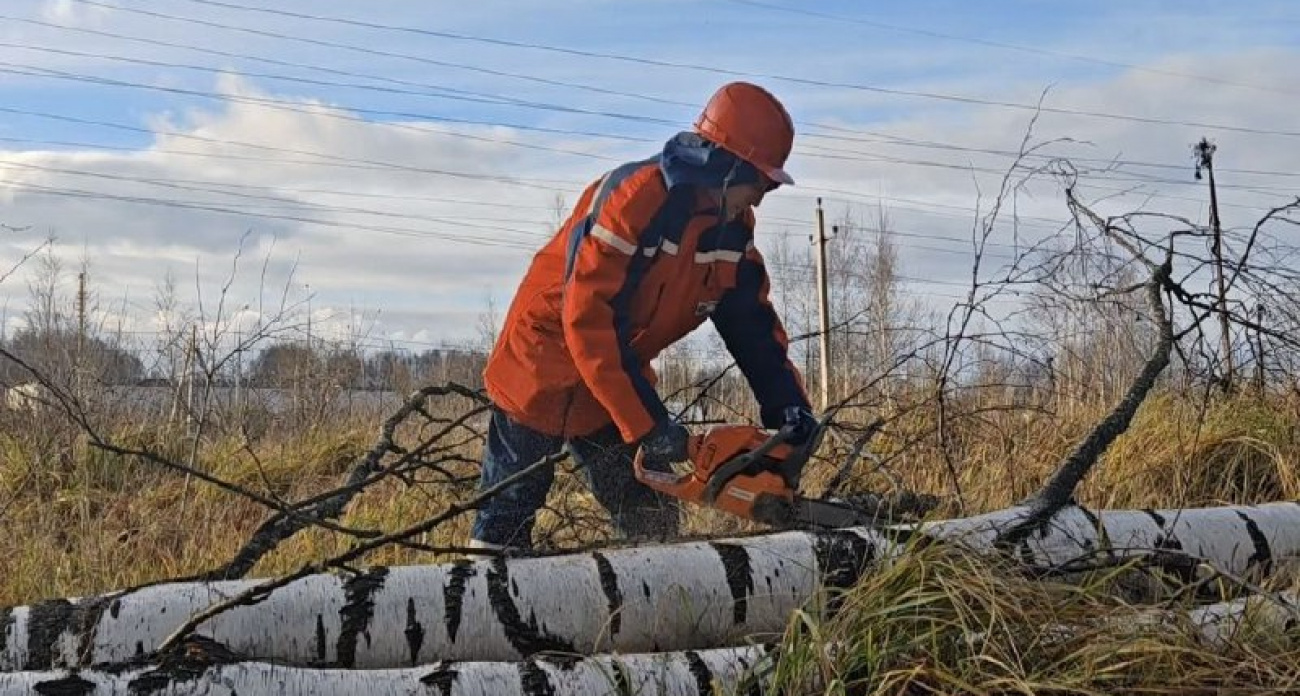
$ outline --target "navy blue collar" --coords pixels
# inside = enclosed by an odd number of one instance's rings
[[[717,188],[759,182],[761,175],[754,166],[692,131],[683,131],[667,141],[660,155],[660,165],[666,185],[670,189],[680,185],[686,185],[704,188]]]

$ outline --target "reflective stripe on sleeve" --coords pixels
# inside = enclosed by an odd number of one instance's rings
[[[629,256],[634,254],[637,250],[637,246],[620,237],[610,230],[598,224],[594,224],[590,231],[591,235]]]

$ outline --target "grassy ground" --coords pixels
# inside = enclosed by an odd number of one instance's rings
[[[1113,576],[1102,574],[1078,585],[1031,580],[994,560],[934,548],[914,552],[837,598],[836,611],[808,611],[795,618],[788,627],[773,676],[782,693],[843,695],[952,694],[989,696],[1011,694],[1095,695],[1128,694],[1150,695],[1300,693],[1300,641],[1286,627],[1261,621],[1245,623],[1226,646],[1211,648],[1188,619],[1187,604],[1134,607],[1120,602],[1108,590]]]
[[[778,677],[791,693],[884,694],[961,693],[1300,693],[1300,653],[1277,639],[1245,640],[1222,655],[1207,651],[1180,625],[1147,632],[1133,628],[1135,611],[1095,588],[1024,581],[1011,572],[974,559],[918,554],[852,591],[828,620],[813,610],[792,622]],[[10,415],[0,430],[0,606],[95,593],[210,569],[228,560],[267,515],[262,506],[157,466],[104,453],[45,418]],[[1299,499],[1300,417],[1291,401],[1244,398],[1210,403],[1164,395],[1152,398],[1080,491],[1080,501],[1096,507],[1170,507]],[[872,442],[887,468],[863,461],[856,484],[879,490],[893,486],[940,494],[945,515],[993,510],[1028,495],[1102,414],[1100,408],[1071,408],[1067,416],[996,411],[956,423],[948,445],[958,485],[924,414],[901,420]],[[328,424],[306,432],[270,432],[251,444],[234,435],[206,440],[197,464],[202,470],[258,492],[293,500],[337,486],[379,434],[377,421]],[[393,530],[419,522],[469,494],[472,486],[391,480],[356,497],[342,522],[351,526]],[[561,476],[537,535],[555,545],[589,543],[609,536],[604,516],[573,475]],[[254,568],[254,577],[280,573],[347,548],[347,537],[311,530],[282,545]],[[181,462],[189,456],[182,433],[123,425],[113,435],[120,444],[149,447]],[[745,531],[748,525],[710,511],[691,510],[684,525],[690,533]],[[370,557],[372,564],[427,563],[449,558],[422,551],[393,548]],[[460,545],[465,539],[470,519],[462,516],[420,541],[432,545]],[[817,493],[834,468],[826,461],[811,465],[806,489]],[[457,450],[472,460],[479,445],[470,442]],[[458,473],[473,474],[472,463],[452,465]]]

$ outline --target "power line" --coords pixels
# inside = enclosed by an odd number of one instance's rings
[[[843,135],[829,136],[814,132],[801,134],[803,138],[824,139],[834,142],[855,142],[947,151],[986,154],[1010,158],[1023,157],[1029,159],[1048,160],[1061,158],[1054,155],[1037,152],[1023,153],[1011,150],[967,146],[931,140],[922,140],[857,129],[817,124],[816,128],[855,135]],[[1185,164],[1151,162],[1122,158],[1106,158],[1070,156],[1069,161],[1096,164],[1106,167],[1118,167],[1129,166],[1164,169],[1185,172],[1189,167]],[[1223,172],[1278,177],[1300,177],[1300,172],[1250,169],[1225,167],[1217,171]],[[862,134],[873,136],[869,138],[857,137]]]
[[[332,109],[325,110],[296,107],[294,102],[265,98],[223,94],[110,79],[38,68],[36,73],[10,69],[0,69],[0,73],[32,74],[92,83],[184,94],[237,103],[248,103],[291,112],[342,120],[370,125],[370,121],[338,112]],[[389,127],[507,145],[524,148],[590,157],[606,161],[621,161],[616,158],[496,138],[424,128],[408,124],[384,124]],[[821,154],[809,153],[823,158],[856,161],[883,161],[910,166],[931,167],[964,171],[977,171],[1001,176],[1004,172],[990,168],[869,155],[860,152],[855,156],[836,154]],[[1104,180],[1169,183],[1181,185],[1197,185],[1193,182],[1162,180],[1146,177],[1127,179],[1108,175],[1096,175],[1096,179]],[[360,112],[383,115],[417,118],[442,118],[436,115],[374,110],[355,107],[349,107]],[[1199,199],[1160,194],[1159,197],[1200,203]],[[1224,206],[1256,210],[1260,207],[1225,203]],[[1270,195],[1262,189],[1240,187],[1244,190],[1261,195]],[[1090,181],[1090,186],[1103,191],[1108,189]],[[1112,189],[1112,192],[1126,193],[1124,189]],[[0,65],[16,65],[0,61]],[[1278,188],[1276,192],[1291,191]]]
[[[382,91],[473,103],[507,106],[579,115],[604,117],[623,121],[665,125],[671,125],[675,122],[643,115],[622,113],[520,99],[504,95],[449,87],[379,75],[345,70],[319,65],[299,63],[250,54],[230,52],[216,49],[82,27],[72,27],[32,19],[0,15],[0,19],[58,30],[108,38],[153,46],[178,49],[197,53],[346,77],[363,79],[415,89],[387,89],[371,85],[318,81],[323,85]],[[628,137],[594,133],[592,137],[616,137],[622,139]],[[270,79],[303,79],[276,75]],[[683,102],[670,102],[682,106],[691,106]]]
[[[486,238],[482,238],[410,228],[372,225],[325,220],[298,215],[263,213],[252,213],[245,210],[181,200],[114,194],[63,187],[50,187],[24,182],[10,182],[6,185],[12,190],[31,193],[78,199],[108,200],[159,207],[209,212],[248,218],[290,221],[310,225],[349,230],[362,230],[408,237],[441,239],[481,246],[493,246],[533,251],[538,245]]]
[[[685,70],[736,77],[768,79],[811,86],[832,87],[897,96],[995,107],[1037,113],[1047,113],[1149,124],[1172,125],[1283,137],[1300,137],[1300,131],[1284,131],[1225,124],[1217,124],[1057,107],[989,99],[935,92],[889,88],[866,84],[840,82],[793,76],[753,72],[595,51],[559,47],[532,42],[513,41],[465,34],[380,24],[328,16],[249,6],[215,0],[179,0],[188,3],[221,7],[246,12],[268,14],[312,21],[350,25],[507,47],[535,50],[588,58],[596,58],[657,67]],[[93,0],[72,0],[80,3],[174,20],[191,22],[213,27],[270,37],[412,60],[428,61],[421,57],[374,50],[348,44],[320,41],[271,32],[107,4]],[[605,93],[644,99],[645,96],[606,90]],[[569,83],[560,85],[573,88],[598,89]]]
[[[864,19],[833,14],[801,7],[797,8],[750,0],[722,0],[735,4],[799,15],[821,18],[843,23],[849,23],[897,32],[966,43],[1034,55],[1050,57],[1158,75],[1181,78],[1208,83],[1296,96],[1297,92],[1197,74],[1141,66],[1129,63],[980,38],[947,33]]]
[[[656,125],[675,126],[675,121],[639,115],[524,100],[504,95],[465,90],[372,74],[335,69],[324,66],[287,61],[80,27],[68,27],[44,21],[0,15],[0,19],[49,28],[236,59],[382,82],[421,89],[393,89],[353,83],[342,83],[244,71],[245,75],[277,80],[297,81],[324,86],[350,88],[533,109],[622,120]],[[875,138],[821,135],[815,132],[805,133],[804,137],[899,145],[952,151],[975,152],[1014,158],[1021,153],[917,140],[834,125],[811,122],[805,125],[831,132],[874,135]],[[217,68],[134,59],[16,44],[7,44],[16,47],[171,67],[219,72]],[[1108,166],[1128,165],[1179,170],[1186,170],[1185,164],[1154,163],[1132,160],[1071,157],[1071,161],[1099,163]],[[509,124],[517,128],[570,135],[579,135],[647,143],[649,139],[616,134],[571,130],[531,128],[516,124]],[[1224,168],[1221,172],[1293,177],[1300,177],[1300,173]],[[1026,157],[1047,159],[1050,155],[1031,153]],[[663,101],[690,108],[688,103]]]
[[[271,109],[370,125],[372,121],[339,112],[337,108],[326,107],[308,108],[300,103],[271,98],[219,93],[107,78],[91,75],[72,73],[23,64],[0,61],[0,73],[44,77],[109,86],[153,91],[199,97],[227,102],[258,105]],[[440,134],[457,138],[606,161],[618,161],[610,156],[520,142],[503,138],[494,138],[403,123],[386,122],[386,127],[426,134]],[[363,107],[350,106],[348,110],[370,115],[397,118],[410,118],[433,121],[455,121],[511,127],[515,124],[491,124],[424,113],[370,109]]]
[[[458,69],[501,77],[507,77],[546,85],[572,88],[612,96],[617,96],[679,106],[694,106],[689,104],[622,91],[572,83],[449,61],[436,60],[423,56],[418,56],[347,44],[307,38],[202,20],[89,0],[70,0],[83,4],[162,19],[233,31],[270,38],[350,51],[365,55],[409,60],[428,65]]]
[[[212,193],[242,200],[266,201],[288,205],[289,209],[306,209],[311,211],[327,213],[348,213],[411,220],[419,222],[446,224],[477,229],[489,230],[495,233],[508,233],[534,238],[546,236],[535,232],[480,223],[493,221],[476,217],[477,222],[424,215],[411,215],[381,210],[343,206],[335,206],[302,202],[297,205],[278,196],[232,192],[199,185],[189,185],[170,180],[164,180],[118,175],[100,172],[51,167],[26,163],[0,161],[0,168],[17,168],[113,181],[143,184],[176,190],[205,193]],[[509,222],[527,222],[522,220],[509,220]],[[185,204],[192,201],[178,201]],[[251,210],[245,206],[241,210]]]
[[[371,121],[339,112],[335,109],[314,109],[298,106],[298,102],[267,98],[225,94],[75,74],[20,64],[0,62],[11,67],[0,72],[42,76],[105,85],[180,94],[236,103],[254,104],[273,109],[370,125]],[[885,156],[840,149],[835,154],[814,152],[806,153],[819,158],[853,161],[880,161],[910,166],[939,168],[965,172],[972,171],[1001,175],[1003,171],[990,168]],[[621,160],[613,157],[498,138],[433,129],[407,124],[387,123],[388,127],[426,134],[430,133],[470,140],[597,159],[612,162]],[[364,114],[435,120],[447,120],[508,127],[518,127],[514,124],[451,118],[436,114],[380,110],[347,105],[349,110]],[[1151,182],[1196,186],[1195,182],[1143,177],[1125,178],[1104,174],[1093,176],[1101,180]],[[1224,189],[1235,188],[1267,195],[1262,189],[1225,185]],[[553,133],[582,134],[558,129],[535,129]],[[12,69],[15,65],[19,68],[36,69],[35,73]],[[1164,195],[1174,200],[1179,197]],[[1287,192],[1291,189],[1276,189]]]
[[[383,115],[395,115],[453,121],[481,123],[492,125],[502,125],[519,128],[530,129],[529,127],[516,124],[499,124],[490,122],[472,121],[465,119],[456,119],[440,115],[418,114],[410,114],[402,112],[377,112]],[[891,161],[912,166],[929,166],[945,168],[968,170],[970,168],[946,163],[928,163],[900,158],[887,158],[867,156],[866,159]],[[1237,186],[1233,188],[1263,195],[1268,195],[1281,191],[1289,192],[1289,189],[1275,189],[1271,191],[1266,191],[1258,187]],[[191,69],[217,71],[209,67],[178,64],[168,64],[155,61],[145,61],[151,64],[166,65]],[[191,90],[184,93],[219,99],[231,99],[230,95],[218,95],[206,92],[196,92]],[[837,159],[857,160],[860,158],[848,157],[842,154],[836,155],[820,154],[813,151],[812,156],[824,158]],[[546,132],[586,135],[592,134],[580,131],[565,131],[558,129],[543,129],[531,128],[533,130],[540,130]],[[116,60],[118,57],[55,50],[55,52],[94,57],[102,57]],[[532,148],[539,148],[544,147],[529,144],[493,139],[487,139],[496,142],[503,142],[511,145]],[[64,73],[63,76],[73,79],[85,79],[96,82],[103,82],[103,78],[92,77],[74,76]],[[138,87],[157,90],[157,86],[135,83],[122,83],[126,86]],[[267,103],[286,104],[282,101],[247,98],[240,98],[246,100],[253,100],[258,103]],[[624,138],[628,140],[646,141],[643,139],[607,134],[596,134],[602,137]],[[1190,182],[1186,182],[1178,180],[1160,180],[1164,183],[1171,183],[1181,185],[1195,185]],[[1123,179],[1107,175],[1104,179],[1121,180],[1149,181],[1145,178],[1135,179]],[[989,150],[983,151],[1004,156],[1015,156],[1015,153],[1008,153]],[[472,136],[453,132],[448,135],[472,138],[481,138],[481,136]],[[47,50],[42,48],[10,44],[10,46],[22,48],[30,48],[34,50]],[[274,79],[296,79],[264,74],[260,75]],[[573,153],[569,150],[569,154],[581,154],[585,156],[600,157],[589,153]],[[332,113],[328,114],[335,117],[349,118],[344,115]],[[1154,164],[1149,166],[1173,167],[1175,165],[1158,165]],[[367,112],[364,108],[352,107],[361,112]],[[959,148],[970,151],[979,151],[974,148]],[[1259,207],[1239,206],[1257,210]],[[129,62],[135,59],[120,58]],[[948,146],[949,149],[959,149],[955,146]],[[984,171],[992,173],[1000,173],[985,169]],[[601,115],[612,115],[606,112]],[[313,81],[312,82],[323,83],[323,81]],[[1111,189],[1117,191],[1121,189]]]
[[[220,146],[234,146],[269,152],[305,156],[324,160],[327,166],[343,166],[347,168],[366,168],[454,177],[555,191],[554,185],[568,186],[581,185],[576,182],[476,174],[458,171],[398,164],[364,158],[350,158],[324,153],[225,139],[210,138],[166,129],[149,129],[101,120],[91,119],[39,111],[0,106],[0,112],[105,128],[155,136],[160,135]],[[281,159],[273,161],[321,166],[322,162],[289,162]],[[359,167],[355,165],[371,165],[368,167]]]

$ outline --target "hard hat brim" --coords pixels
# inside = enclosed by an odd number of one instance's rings
[[[760,167],[758,168],[767,176],[774,181],[784,185],[795,185],[794,179],[782,168],[776,167]]]

